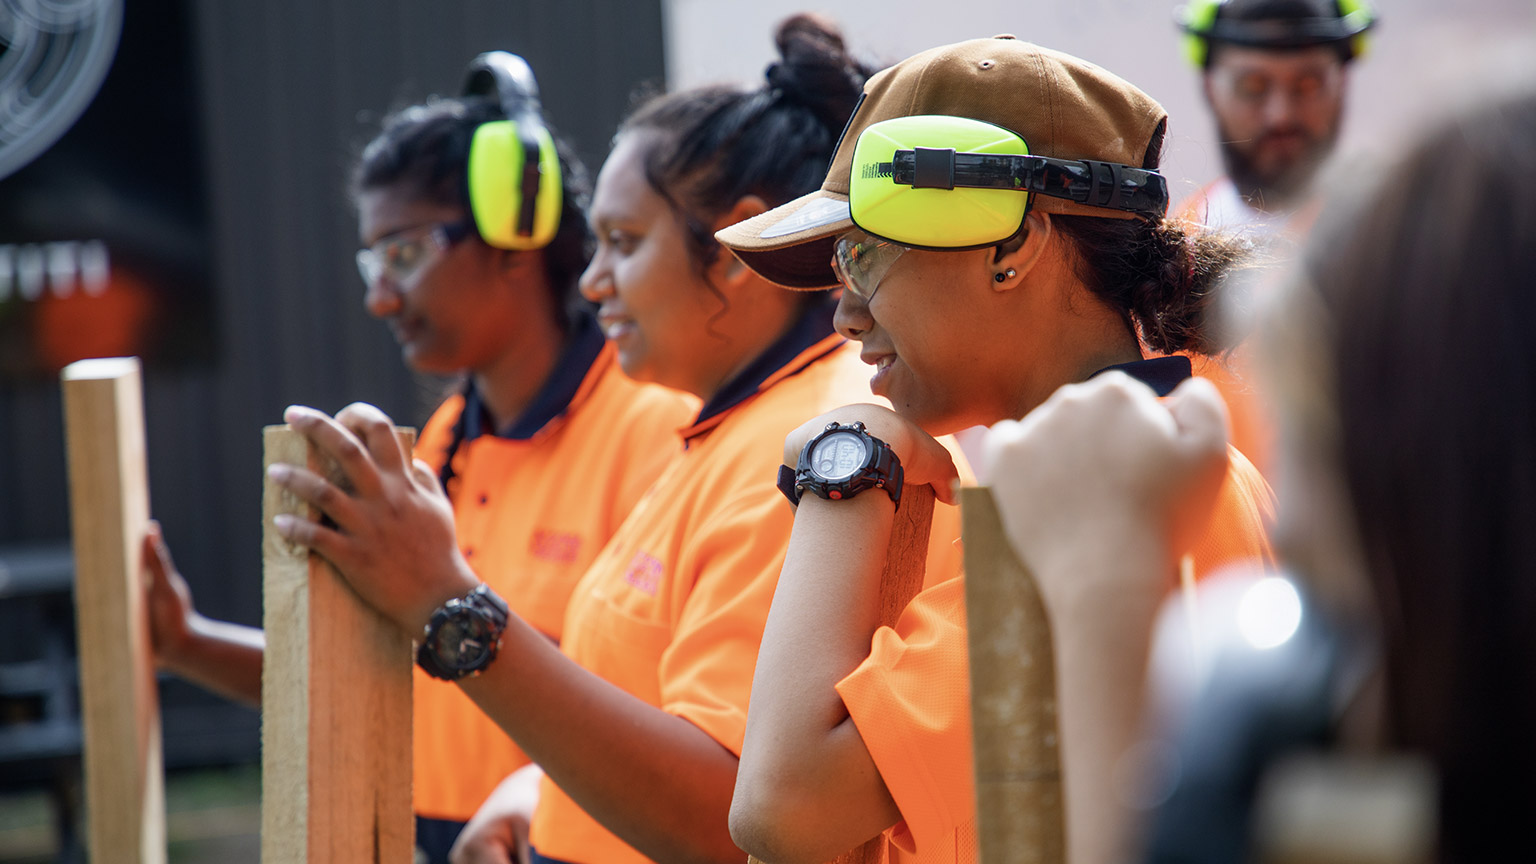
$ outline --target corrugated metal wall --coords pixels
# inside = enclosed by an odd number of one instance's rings
[[[355,222],[344,196],[345,175],[355,149],[371,135],[385,109],[458,88],[464,63],[477,52],[499,47],[523,54],[535,68],[554,123],[595,168],[636,83],[662,80],[663,54],[660,3],[617,0],[395,0],[271,0],[259,3],[198,2],[191,9],[203,124],[218,345],[212,367],[148,372],[146,390],[153,507],[205,613],[256,624],[260,607],[260,429],[294,401],[334,410],[355,399],[372,401],[405,423],[420,424],[430,406],[432,384],[412,380],[385,328],[364,314],[352,254],[357,244]],[[68,540],[68,513],[60,402],[55,384],[0,382],[0,545]]]

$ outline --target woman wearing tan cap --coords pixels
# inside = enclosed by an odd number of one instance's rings
[[[962,576],[932,572],[895,627],[877,627],[878,583],[901,485],[932,483],[944,499],[956,471],[930,437],[1024,416],[1063,386],[1114,369],[1124,390],[1150,385],[1176,418],[1200,412],[1220,430],[1222,413],[1201,384],[1175,390],[1190,374],[1186,357],[1142,358],[1141,342],[1162,353],[1219,351],[1204,325],[1217,277],[1242,251],[1215,237],[1190,237],[1165,220],[1167,186],[1157,173],[1167,116],[1151,98],[1096,65],[1004,36],[955,44],[921,53],[871,78],[819,191],[718,233],[720,240],[767,279],[792,288],[845,287],[834,322],[875,369],[869,385],[896,410],[856,404],[816,417],[786,441],[785,493],[801,502],[759,659],[732,815],[733,837],[750,852],[772,861],[822,861],[883,832],[889,861],[968,861],[976,857]],[[1233,450],[1206,475],[1217,503],[1210,523],[1191,510],[1188,529],[1136,546],[1117,534],[1086,532],[1070,547],[1082,555],[1146,554],[1170,579],[1186,543],[1200,575],[1234,559],[1269,556],[1262,528],[1272,504],[1267,486],[1242,456]],[[1124,724],[1077,725],[1080,716],[1135,716],[1134,710],[1103,711],[1078,684],[1102,672],[1082,666],[1081,638],[1141,638],[1150,627],[1152,610],[1110,594],[1067,608],[1050,607],[1059,647],[1060,715],[1066,765],[1129,744],[1135,730]],[[1093,770],[1066,783],[1071,860],[1106,860],[1120,851],[1120,837],[1089,830],[1095,809],[1115,805],[1107,771]],[[1049,585],[1074,564],[1068,558],[1030,562]],[[1139,671],[1119,669],[1125,700],[1138,698]]]

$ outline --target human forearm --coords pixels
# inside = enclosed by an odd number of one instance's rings
[[[462,681],[464,691],[588,814],[652,859],[664,861],[727,861],[738,864],[744,856],[727,835],[727,816],[737,763],[735,755],[693,724],[641,700],[574,663],[534,629],[515,618],[510,621],[499,657],[482,676]]]
[[[801,504],[767,623],[755,675],[741,767],[732,808],[732,831],[742,846],[763,860],[773,862],[822,861],[853,847],[894,823],[900,816],[835,686],[868,656],[871,635],[878,626],[880,577],[892,528],[894,508],[887,496],[873,494],[835,502],[807,496]]]
[[[160,663],[163,668],[178,676],[225,697],[256,708],[260,708],[262,692],[261,686],[264,649],[264,633],[260,629],[211,619],[195,613],[189,620],[187,632],[176,647],[161,652]]]
[[[1143,739],[1146,673],[1152,628],[1158,606],[1156,595],[1124,590],[1127,583],[1164,580],[1171,584],[1173,565],[1162,543],[1151,537],[1138,539],[1122,534],[1061,563],[1069,572],[1044,575],[1044,581],[1076,586],[1070,592],[1059,592],[1049,604],[1055,648],[1057,692],[1069,859],[1084,864],[1106,864],[1133,858],[1137,815],[1127,797],[1133,751]]]

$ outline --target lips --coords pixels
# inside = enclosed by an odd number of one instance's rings
[[[865,351],[860,356],[861,361],[875,367],[875,371],[870,380],[869,384],[871,391],[877,395],[885,395],[882,391],[883,384],[891,368],[898,358],[895,353],[880,353]]]
[[[598,316],[598,323],[606,339],[615,341],[632,331],[635,325],[633,319],[613,312],[600,310]]]

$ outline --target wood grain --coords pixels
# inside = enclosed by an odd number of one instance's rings
[[[410,638],[360,599],[325,560],[281,538],[272,527],[273,516],[286,512],[314,520],[319,514],[268,479],[263,501],[264,620],[267,642],[263,674],[263,732],[262,861],[266,864],[410,864],[413,855],[414,827],[412,808],[412,651]],[[264,429],[265,461],[303,465],[336,481],[338,474],[300,434],[283,425]],[[400,445],[409,453],[415,433],[399,429]]]
[[[162,743],[157,689],[140,566],[140,550],[150,517],[141,375],[137,358],[113,358],[73,363],[62,372],[76,578],[75,598],[82,707],[87,835],[93,861],[162,864],[166,859]]]
[[[1065,829],[1060,766],[1054,656],[1050,626],[1032,575],[1008,542],[993,497],[986,487],[963,487],[960,498],[966,581],[966,600],[980,862],[984,864],[1058,864],[1065,860]]]

